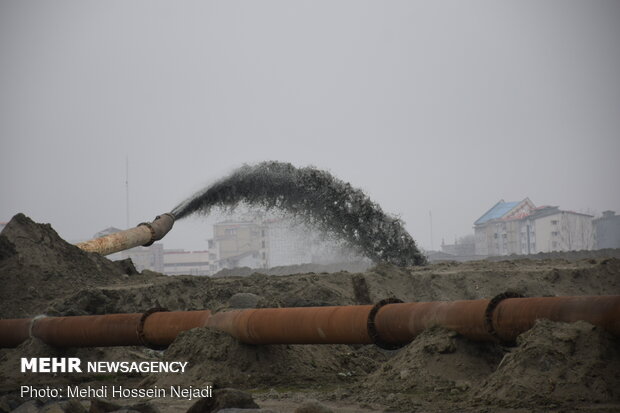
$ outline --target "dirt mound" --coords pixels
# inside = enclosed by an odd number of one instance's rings
[[[464,338],[455,332],[439,327],[433,327],[425,331],[375,372],[369,375],[362,384],[363,388],[373,389],[386,393],[405,393],[414,394],[423,399],[449,398],[458,399],[465,395],[467,391],[492,372],[502,359],[504,353],[500,346],[490,343],[475,343]]]
[[[226,389],[216,389],[213,393],[213,397],[203,398],[197,401],[186,413],[216,413],[226,409],[235,409],[233,411],[249,409],[258,409],[259,407],[254,401],[251,395],[238,390],[225,388]]]
[[[620,403],[620,342],[601,329],[582,321],[574,323],[558,323],[540,319],[533,328],[518,337],[518,347],[504,358],[496,371],[491,374],[476,393],[476,399],[507,406],[516,407],[539,406],[555,403],[591,402]]]
[[[61,239],[49,224],[37,224],[23,214],[16,214],[0,234],[0,277],[3,287],[0,291],[0,315],[5,318],[32,315],[43,311],[47,302],[74,289],[76,285],[84,287],[109,284],[121,280],[127,269],[118,264],[112,262],[97,254],[85,252]]]
[[[186,281],[182,279],[162,277],[158,277],[157,279],[135,284],[88,288],[80,290],[51,302],[44,312],[48,315],[63,316],[142,312],[155,307],[181,311],[208,308],[209,298],[217,294],[213,291],[207,291],[208,284],[196,283],[191,280]]]
[[[14,389],[14,383],[24,376],[20,371],[21,357],[60,357],[63,353],[63,351],[50,346],[35,338],[31,338],[20,344],[17,349],[4,349],[0,350],[0,364],[2,367],[2,371],[0,375],[0,393]],[[38,374],[31,377],[28,384],[40,384],[49,381],[49,375],[44,375]],[[62,383],[66,383],[65,379]]]
[[[104,373],[89,373],[85,371],[79,374],[48,373],[32,374],[21,373],[21,357],[44,357],[77,357],[85,364],[90,361],[111,360],[123,360],[156,361],[162,358],[162,353],[143,347],[126,346],[121,347],[77,348],[58,348],[48,345],[36,338],[29,338],[14,349],[0,349],[0,394],[15,391],[15,383],[34,385],[63,385],[71,383],[86,383],[94,381],[111,379]],[[147,376],[142,373],[129,373],[121,379],[138,382]],[[42,397],[40,401],[50,401]]]
[[[362,381],[361,387],[368,390],[355,397],[359,401],[385,403],[396,409],[404,409],[413,402],[429,410],[449,410],[449,406],[460,406],[459,410],[487,409],[491,406],[514,409],[562,408],[570,406],[581,411],[606,411],[618,409],[620,401],[620,341],[600,329],[585,322],[557,323],[540,319],[533,328],[519,337],[515,348],[507,348],[491,343],[478,343],[467,340],[454,332],[437,327],[426,330],[396,355]]]
[[[142,280],[138,277],[133,277],[122,285],[86,288],[82,290],[75,288],[64,296],[52,301],[45,311],[49,315],[78,315],[144,311],[153,307],[162,307],[173,310],[210,309],[216,311],[230,307],[230,299],[237,294],[242,293],[254,294],[259,297],[257,307],[290,307],[359,304],[354,291],[354,275],[347,273],[337,273],[326,275],[311,274],[273,277],[260,274],[254,274],[248,277],[227,277],[219,278],[186,276],[146,278]]]
[[[441,263],[425,267],[400,269],[380,266],[370,271],[383,276],[383,283],[392,287],[398,297],[406,301],[427,301],[490,298],[505,291],[514,291],[530,297],[545,296],[596,295],[620,294],[620,260],[615,258],[582,259],[572,262],[564,260],[509,260],[498,262],[474,261],[463,263]],[[408,283],[396,276],[400,272],[406,272],[410,275]],[[373,282],[381,277],[367,277]],[[400,288],[396,289],[400,281]]]
[[[370,346],[362,346],[358,349],[345,345],[270,345],[258,346],[243,344],[226,334],[205,328],[200,328],[181,333],[164,354],[164,360],[189,361],[189,369],[183,376],[175,375],[159,375],[149,378],[146,383],[155,382],[160,386],[174,384],[178,381],[195,383],[199,385],[211,384],[217,387],[232,386],[246,388],[275,386],[298,387],[311,385],[319,386],[350,381],[356,377],[362,376],[378,367],[382,356],[370,353],[379,352]]]

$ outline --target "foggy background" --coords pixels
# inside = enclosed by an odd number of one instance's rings
[[[558,205],[563,209],[597,214],[606,209],[620,211],[620,162],[620,1],[169,1],[1,1],[0,11],[0,222],[21,211],[38,222],[50,222],[65,240],[87,239],[108,226],[126,228],[126,158],[129,162],[130,226],[151,219],[244,163],[275,160],[319,167],[363,190],[387,212],[401,217],[412,235],[424,249],[431,249],[429,210],[432,214],[434,249],[472,231],[472,223],[499,200],[516,201],[528,197],[537,205]],[[168,248],[206,249],[213,219],[193,218],[178,222],[162,243]]]

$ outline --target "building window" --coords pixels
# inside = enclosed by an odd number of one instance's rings
[[[225,230],[225,235],[236,235],[236,228],[228,228],[226,229]]]
[[[558,236],[559,234],[559,232],[555,231],[553,231],[552,234],[552,236]]]
[[[558,220],[552,220],[551,223],[553,225],[558,225]]]

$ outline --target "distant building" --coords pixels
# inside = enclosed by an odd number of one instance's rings
[[[595,248],[595,241],[591,215],[584,214],[571,211],[562,211],[556,206],[546,206],[535,209],[530,215],[519,220],[520,230],[520,248],[516,254],[530,254],[542,252],[564,251],[591,250]]]
[[[456,240],[454,244],[447,244],[442,240],[441,248],[441,252],[448,254],[452,256],[465,257],[471,257],[475,256],[475,236],[469,235]]]
[[[331,241],[323,239],[317,234],[307,228],[296,226],[285,219],[255,217],[246,221],[224,221],[214,225],[214,238],[210,241],[209,248],[216,256],[215,262],[217,269],[240,267],[263,268],[311,263],[325,264],[340,263],[357,258]]]
[[[258,251],[248,251],[232,256],[230,256],[218,260],[218,269],[229,269],[242,267],[257,268],[265,268],[265,264],[263,259]]]
[[[281,219],[256,219],[251,221],[224,221],[214,225],[214,237],[212,242],[217,258],[217,267],[221,269],[247,266],[251,268],[266,268],[311,262],[312,258],[307,237],[292,231],[289,224]]]
[[[594,230],[595,228],[596,247],[597,249],[610,248],[620,248],[620,216],[615,214],[615,211],[608,210],[603,212],[601,217],[593,220]]]
[[[515,254],[533,254],[541,252],[582,250],[589,250],[595,247],[594,229],[592,225],[592,216],[571,211],[562,211],[556,206],[547,206],[537,207],[527,198],[517,202],[506,202],[501,200],[474,223],[475,240],[475,251],[477,255],[490,256],[497,256]]]
[[[232,268],[240,266],[247,266],[251,268],[263,268],[267,266],[267,247],[265,237],[265,230],[261,223],[249,221],[226,221],[215,224],[213,228],[214,236],[212,244],[215,251],[218,269],[227,268]]]
[[[193,275],[206,276],[211,275],[217,271],[216,260],[216,256],[213,252],[207,251],[187,251],[180,249],[175,250],[164,250],[163,260],[164,266],[164,273],[168,275]]]
[[[150,246],[146,247],[141,246],[122,251],[120,253],[120,259],[130,258],[132,261],[136,269],[140,272],[146,269],[149,270],[164,273],[164,253],[163,244],[159,243],[155,243]]]

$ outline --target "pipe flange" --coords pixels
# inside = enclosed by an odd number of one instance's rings
[[[156,234],[155,230],[149,222],[143,222],[137,225],[140,226],[146,226],[149,230],[151,234],[151,236],[150,240],[146,243],[141,246],[143,246],[147,247],[152,245],[155,241]]]
[[[29,331],[28,331],[30,339],[35,337],[33,334],[34,328],[37,321],[41,319],[49,317],[46,315],[42,314],[34,317],[30,320],[29,327]]]
[[[394,297],[390,297],[392,298],[387,298],[380,301],[373,306],[368,315],[367,326],[368,334],[372,340],[374,344],[383,349],[388,350],[395,350],[400,348],[404,346],[404,344],[399,344],[389,343],[382,340],[379,335],[376,327],[375,318],[379,310],[385,305],[399,303],[403,303],[403,301]]]
[[[499,342],[503,344],[510,344],[512,343],[505,342],[499,337],[495,328],[493,324],[493,313],[496,308],[503,300],[511,298],[525,298],[522,294],[515,292],[511,291],[507,291],[497,295],[490,300],[485,310],[485,315],[484,324],[487,332],[492,336]]]
[[[139,343],[144,346],[156,350],[163,350],[167,348],[167,346],[156,345],[148,342],[144,333],[144,324],[146,320],[151,314],[159,312],[168,312],[169,310],[165,308],[155,307],[150,309],[143,313],[137,326],[136,331]]]

